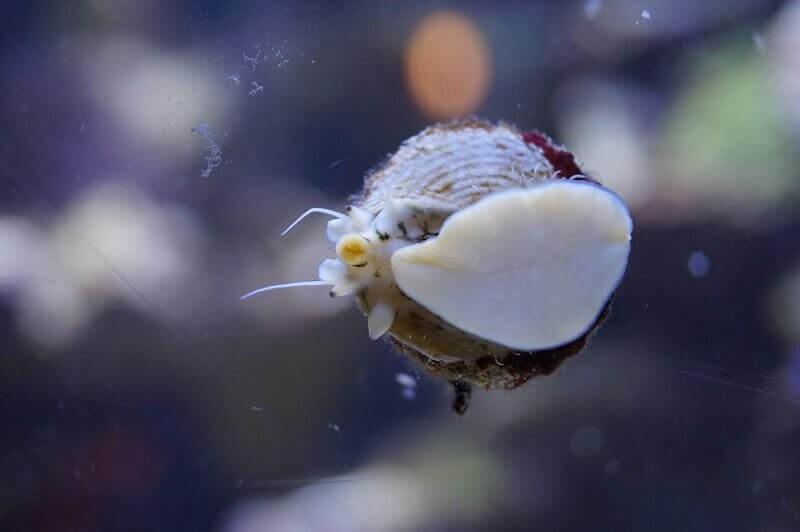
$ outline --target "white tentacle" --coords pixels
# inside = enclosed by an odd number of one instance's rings
[[[240,301],[260,293],[278,289],[306,286],[333,286],[335,283],[331,281],[323,280],[316,280],[312,281],[305,281],[281,284],[271,285],[260,288],[250,292],[240,297]]]
[[[328,209],[322,208],[310,208],[285,229],[281,234],[282,237],[286,234],[299,223],[310,214],[317,213],[327,214],[333,217],[341,219],[346,219],[349,217],[347,215],[339,212]]]

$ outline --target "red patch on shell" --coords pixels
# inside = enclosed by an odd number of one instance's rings
[[[553,143],[552,139],[545,134],[537,130],[522,133],[522,138],[525,143],[534,145],[541,149],[545,157],[560,175],[560,177],[567,178],[577,175],[583,175],[583,173],[575,161],[573,154]]]

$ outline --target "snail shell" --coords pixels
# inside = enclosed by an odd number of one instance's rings
[[[327,228],[328,239],[336,246],[337,258],[324,261],[319,268],[319,280],[266,287],[243,296],[286,286],[332,285],[331,296],[352,295],[367,316],[370,337],[388,336],[394,345],[432,372],[458,382],[466,381],[485,387],[514,388],[535,375],[551,373],[563,359],[581,350],[589,334],[605,319],[611,297],[624,273],[630,248],[631,218],[620,198],[583,174],[573,156],[539,132],[523,133],[509,125],[470,119],[430,127],[404,142],[382,167],[366,177],[363,191],[343,213],[316,208],[307,211],[288,230],[313,211],[332,215]]]
[[[473,119],[449,124],[432,126],[404,142],[384,166],[366,178],[363,193],[355,204],[375,216],[385,207],[386,198],[401,199],[439,209],[444,212],[452,213],[476,202],[490,193],[505,189],[522,188],[550,178],[555,169],[540,150],[534,149],[522,139],[521,134],[506,124],[494,125]]]

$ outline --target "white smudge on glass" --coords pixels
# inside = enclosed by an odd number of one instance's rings
[[[206,178],[210,176],[214,169],[220,165],[222,160],[222,148],[217,144],[215,135],[208,122],[202,122],[190,130],[194,133],[198,134],[204,142],[206,153],[204,160],[206,164],[205,168],[201,172],[201,176]]]

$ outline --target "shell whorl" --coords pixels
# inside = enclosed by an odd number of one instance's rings
[[[405,141],[394,155],[379,169],[366,179],[362,195],[354,203],[374,216],[382,210],[388,198],[410,200],[423,206],[446,212],[454,212],[476,202],[490,193],[507,188],[522,188],[554,177],[554,168],[540,148],[533,144],[526,143],[521,133],[511,126],[503,123],[497,125],[474,119],[432,126]]]

